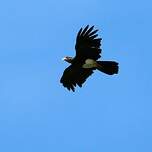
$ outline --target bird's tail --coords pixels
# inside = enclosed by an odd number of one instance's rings
[[[119,66],[118,68],[118,63],[114,61],[97,61],[97,69],[100,71],[105,73],[109,75],[117,74],[118,72]]]

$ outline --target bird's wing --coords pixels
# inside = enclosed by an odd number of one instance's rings
[[[79,85],[77,86],[82,87],[82,85],[86,80],[93,72],[93,69],[88,69],[73,67],[75,66],[71,65],[67,68],[66,68],[62,76],[60,81],[63,85],[65,87],[69,90],[75,91],[76,84],[77,85]]]
[[[100,58],[101,49],[100,48],[101,42],[101,38],[97,38],[98,36],[99,35],[95,33],[99,30],[93,30],[94,26],[93,26],[89,28],[89,25],[88,25],[83,29],[81,28],[78,33],[77,35],[75,47],[76,51],[76,58],[83,58],[84,60],[88,58],[90,58],[96,60],[99,58]]]

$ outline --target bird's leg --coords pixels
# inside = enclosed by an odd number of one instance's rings
[[[91,59],[86,59],[85,64],[82,65],[83,68],[93,68],[97,67],[97,62],[95,60]]]

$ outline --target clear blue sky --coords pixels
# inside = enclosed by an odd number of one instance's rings
[[[68,0],[42,0],[4,0],[0,2],[0,151],[3,152],[152,152],[152,67],[152,41],[152,2],[148,0],[141,1],[137,0],[129,0],[125,1],[119,0],[74,0],[76,1]],[[59,83],[60,78],[64,69],[69,65],[60,59],[66,55],[74,56],[75,37],[80,27],[88,24],[94,25],[100,30],[99,34],[103,39],[102,47],[103,51],[102,60],[117,60],[120,64],[120,71],[118,75],[112,76],[108,76],[98,72],[88,79],[82,89],[77,88],[75,93],[69,92]]]

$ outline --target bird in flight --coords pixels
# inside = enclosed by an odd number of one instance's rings
[[[117,74],[118,72],[119,66],[118,68],[118,63],[114,61],[98,61],[98,60],[101,56],[100,57],[101,51],[102,51],[100,47],[101,45],[101,41],[102,39],[98,37],[97,30],[94,30],[94,26],[91,27],[90,28],[88,24],[84,29],[82,27],[79,31],[76,38],[76,42],[75,47],[76,53],[75,57],[71,57],[67,56],[62,59],[70,64],[70,66],[65,69],[61,78],[60,81],[63,85],[65,87],[69,90],[75,91],[75,87],[78,85],[80,87],[82,87],[82,85],[86,80],[89,76],[93,74],[94,70],[97,70],[109,75]]]

